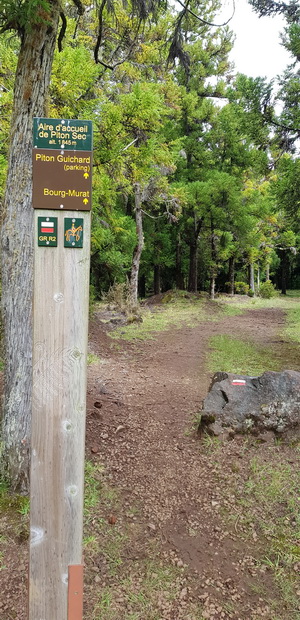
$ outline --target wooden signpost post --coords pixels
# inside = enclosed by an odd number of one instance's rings
[[[83,577],[82,554],[82,536],[87,347],[89,285],[91,184],[92,168],[92,125],[90,121],[47,119],[35,119],[33,141],[33,205],[35,212],[34,299],[33,321],[34,325],[33,348],[33,396],[31,458],[31,529],[29,583],[29,620],[82,620]]]

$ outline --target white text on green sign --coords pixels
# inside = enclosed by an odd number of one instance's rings
[[[67,150],[77,150],[92,151],[92,121],[85,121],[61,119],[34,118],[33,131],[33,146],[37,148],[62,149]]]

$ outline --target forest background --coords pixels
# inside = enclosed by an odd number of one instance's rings
[[[93,218],[91,248],[91,290],[94,298],[100,298],[115,283],[128,283],[131,304],[136,304],[138,298],[175,288],[208,291],[212,299],[217,291],[255,294],[264,285],[271,291],[273,282],[285,294],[287,287],[300,287],[298,247],[299,243],[300,165],[297,155],[300,121],[299,105],[300,11],[297,1],[251,0],[250,4],[261,15],[283,14],[286,25],[281,40],[293,59],[277,83],[236,73],[228,57],[235,40],[229,23],[218,25],[217,16],[222,4],[219,0],[179,2],[179,10],[166,2],[85,2],[62,3],[31,0],[20,2],[0,0],[0,192],[4,202],[2,234],[2,270],[6,368],[6,385],[4,415],[4,462],[8,463],[15,488],[27,487],[27,479],[30,396],[30,373],[31,285],[32,245],[29,241],[30,227],[25,229],[25,217],[30,224],[31,194],[31,123],[33,115],[46,117],[92,119],[94,127],[94,163]],[[48,89],[46,78],[41,80],[41,71],[52,73]],[[18,447],[22,436],[23,453]],[[52,66],[52,47],[56,42]],[[20,368],[20,359],[28,366]]]
[[[212,25],[222,4],[214,0],[197,6],[197,16],[183,11],[179,14],[162,2],[155,19],[141,23],[122,3],[115,3],[112,11],[103,2],[102,19],[105,30],[95,63],[94,48],[99,26],[97,8],[86,2],[84,14],[78,17],[75,6],[66,6],[67,21],[63,44],[55,53],[46,115],[50,117],[92,119],[94,124],[94,183],[91,281],[93,294],[98,298],[115,282],[131,281],[133,299],[177,287],[191,291],[199,290],[233,292],[255,291],[263,280],[271,279],[282,292],[300,285],[299,260],[296,250],[299,243],[300,170],[297,154],[297,139],[299,135],[299,12],[286,15],[286,27],[283,33],[283,44],[293,55],[293,61],[277,82],[236,74],[227,57],[235,41],[229,25],[220,27]],[[0,95],[1,122],[0,137],[0,190],[3,197],[6,174],[14,80],[19,50],[19,37],[3,32],[0,41],[1,72]]]

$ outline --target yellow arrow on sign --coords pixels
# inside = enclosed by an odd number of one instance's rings
[[[86,204],[88,203],[88,199],[86,197],[84,200],[83,198],[83,203]]]
[[[89,175],[86,171],[86,174],[85,172],[83,176],[87,179],[89,176]]]

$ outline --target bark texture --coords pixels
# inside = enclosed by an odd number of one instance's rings
[[[230,295],[234,295],[235,275],[235,259],[233,256],[229,258],[229,272],[228,276],[229,280],[229,291]]]
[[[185,285],[183,273],[182,268],[182,243],[180,233],[178,233],[176,240],[176,285],[177,289],[183,290],[185,289]]]
[[[188,291],[197,293],[198,273],[198,267],[197,263],[198,257],[198,242],[203,222],[203,218],[201,218],[197,221],[196,215],[194,212],[194,229],[192,233],[192,237],[189,243],[190,252],[189,261],[189,270],[188,287]]]
[[[156,295],[161,293],[161,266],[159,265],[154,265],[153,284],[154,282],[154,294]]]
[[[289,274],[289,263],[288,250],[284,249],[279,251],[281,263],[281,293],[285,295],[286,295],[287,291],[288,282]]]
[[[135,212],[136,230],[138,242],[134,250],[132,262],[130,281],[130,298],[133,305],[137,305],[138,287],[138,278],[139,274],[140,260],[144,244],[142,213],[141,206],[142,206],[143,194],[142,190],[139,184],[136,184],[135,191]]]
[[[5,382],[2,424],[1,462],[3,470],[13,489],[26,493],[29,483],[30,437],[32,378],[32,306],[33,284],[33,220],[32,197],[32,135],[33,117],[45,116],[45,103],[49,84],[58,25],[59,13],[59,6],[56,0],[49,3],[51,12],[37,25],[33,25],[23,36],[16,74],[14,97],[14,106],[11,127],[11,139],[6,189],[2,219],[1,243],[2,298],[5,356]]]
[[[249,268],[249,286],[251,290],[255,293],[255,278],[254,267],[254,263],[250,263]]]

